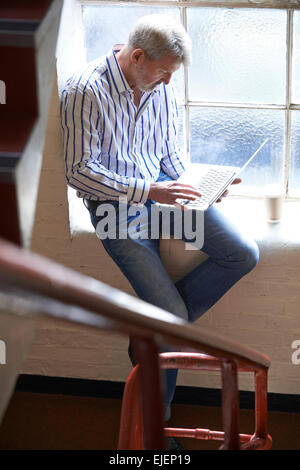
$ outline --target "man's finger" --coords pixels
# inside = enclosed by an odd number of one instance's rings
[[[243,181],[242,180],[241,178],[236,178],[236,180],[235,178],[231,184],[239,184]]]
[[[225,192],[219,197],[221,198],[218,198],[216,202],[221,202],[223,197],[224,197],[228,196],[229,192],[228,188],[227,190],[223,191]]]
[[[194,186],[189,184],[184,183],[176,182],[176,185],[181,187],[184,188],[190,188],[196,190],[198,189]]]
[[[183,195],[183,197],[188,198],[188,196],[194,197],[201,197],[202,194],[201,193],[198,189],[194,188],[191,187],[191,189],[187,188],[178,187],[176,188],[172,188],[172,193],[178,197],[182,197],[180,196]]]
[[[170,185],[170,189],[175,189],[183,191],[189,193],[193,193],[198,194],[200,193],[198,188],[192,185],[176,182],[176,184],[174,184],[174,183]]]
[[[193,200],[197,199],[197,198],[202,196],[200,192],[199,192],[195,195],[188,194],[182,193],[174,193],[173,195],[176,200],[179,199]]]

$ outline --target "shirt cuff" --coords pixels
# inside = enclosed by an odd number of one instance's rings
[[[128,202],[132,202],[137,203],[144,204],[147,200],[150,189],[150,181],[143,179],[131,177],[129,179],[129,186],[127,195],[128,199]]]

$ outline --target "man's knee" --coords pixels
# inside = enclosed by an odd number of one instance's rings
[[[259,261],[259,250],[258,246],[255,241],[251,241],[244,247],[243,256],[242,271],[243,269],[244,274],[246,274],[251,271],[255,268]]]

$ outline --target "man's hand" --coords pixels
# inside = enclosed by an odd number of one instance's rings
[[[148,198],[164,204],[174,204],[181,202],[176,200],[180,199],[185,199],[194,200],[198,197],[201,197],[201,193],[196,188],[192,186],[187,184],[179,183],[175,179],[175,181],[156,182],[151,184],[149,193]]]
[[[194,200],[199,197],[201,197],[201,194],[199,190],[193,186],[187,184],[179,183],[175,180],[176,181],[169,181],[153,183],[151,184],[149,193],[148,198],[164,204],[172,204],[181,205],[180,199],[190,200]],[[224,192],[216,202],[221,202],[223,197],[227,196],[229,192],[228,188]],[[241,184],[241,178],[237,178],[230,184]]]
[[[221,202],[223,197],[226,197],[228,195],[229,191],[229,189],[226,189],[225,191],[216,202]],[[236,180],[235,178],[231,184],[239,184],[243,181],[242,180],[241,178],[236,178]]]

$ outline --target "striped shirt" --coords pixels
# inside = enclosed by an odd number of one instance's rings
[[[61,97],[61,122],[62,126],[66,176],[68,185],[76,189],[78,197],[96,200],[117,200],[122,197],[127,199],[130,203],[146,203],[151,183],[156,181],[161,169],[173,179],[177,179],[185,169],[184,162],[177,149],[176,142],[178,110],[173,89],[170,85],[161,84],[152,91],[143,93],[138,108],[134,105],[133,94],[117,61],[115,53],[112,49],[109,54],[102,59],[89,63],[83,73],[76,74],[68,80]]]

